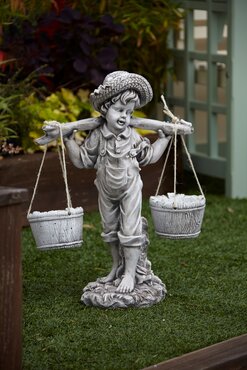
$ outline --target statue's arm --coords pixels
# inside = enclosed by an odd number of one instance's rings
[[[132,127],[156,131],[161,130],[163,131],[165,135],[173,135],[176,126],[177,132],[179,134],[190,134],[194,131],[193,130],[192,124],[181,119],[179,123],[173,124],[175,123],[166,122],[145,118],[132,117],[131,120],[130,124]]]
[[[64,136],[68,136],[72,134],[75,130],[81,131],[85,131],[92,130],[98,127],[103,122],[103,118],[102,117],[98,117],[96,118],[90,118],[84,119],[77,121],[65,123],[61,124],[62,131],[62,135]],[[35,142],[39,145],[43,145],[47,144],[52,141],[57,139],[60,135],[59,123],[55,121],[44,121],[45,125],[42,128],[45,133],[45,135],[35,140]]]
[[[156,163],[160,158],[164,152],[171,138],[171,136],[168,136],[163,133],[163,131],[159,130],[158,130],[158,134],[159,138],[152,144],[153,152],[152,157],[149,163]]]
[[[68,155],[72,163],[73,163],[75,167],[80,168],[84,168],[83,163],[81,159],[80,151],[80,147],[75,141],[73,136],[75,135],[73,134],[68,138],[64,138],[64,141]]]

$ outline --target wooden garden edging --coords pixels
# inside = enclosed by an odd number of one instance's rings
[[[22,217],[24,225],[28,225],[26,215],[35,183],[42,156],[41,152],[33,154],[21,155],[11,158],[6,158],[0,161],[0,186],[24,188],[28,189],[29,193],[29,198],[22,204]],[[32,209],[41,211],[64,209],[66,206],[65,188],[60,165],[57,153],[49,152],[46,156],[44,167],[41,174],[37,195]],[[72,199],[73,207],[83,206],[85,212],[98,210],[98,194],[96,186],[94,184],[94,180],[96,176],[96,170],[92,169],[78,169],[67,159],[67,165],[68,183]],[[161,158],[157,163],[142,167],[140,174],[143,180],[143,197],[147,198],[155,193],[165,158]],[[167,175],[162,185],[161,194],[173,190],[173,164],[172,160],[168,164]],[[180,160],[179,174],[183,172],[182,167],[182,163]]]
[[[142,370],[247,370],[247,334],[243,335],[239,336],[204,348],[169,360],[149,367]]]
[[[27,200],[27,190],[10,188],[0,186],[0,369],[7,370],[21,370],[22,333],[22,278],[21,255],[21,231],[22,225],[21,204]]]

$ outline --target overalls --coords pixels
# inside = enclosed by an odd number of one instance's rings
[[[143,165],[148,164],[152,156],[152,147],[148,140],[141,138],[132,127],[128,127],[116,137],[105,125],[95,130],[99,131],[94,135],[94,146],[98,137],[98,154],[95,166],[97,169],[97,176],[95,182],[98,189],[99,197],[98,199],[103,228],[102,236],[105,242],[109,243],[119,241],[121,245],[125,246],[134,247],[140,246],[145,243],[146,237],[142,231],[141,206],[142,208],[142,181],[139,173],[140,171],[139,163]],[[86,146],[90,148],[90,140]]]

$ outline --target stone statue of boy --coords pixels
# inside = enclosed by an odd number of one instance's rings
[[[110,247],[112,258],[112,268],[108,275],[97,280],[100,283],[104,284],[118,280],[116,292],[121,294],[132,292],[135,287],[137,267],[143,245],[147,244],[147,235],[143,224],[144,220],[141,216],[142,198],[142,181],[139,173],[140,167],[157,162],[164,152],[174,130],[174,124],[147,119],[133,118],[132,114],[135,109],[142,107],[151,101],[153,95],[151,87],[147,80],[140,75],[123,71],[118,71],[108,74],[103,82],[89,97],[96,111],[101,112],[101,117],[96,119],[92,118],[62,125],[65,145],[69,156],[73,164],[79,168],[97,168],[97,176],[95,181],[98,191],[98,200],[103,229],[102,238]],[[53,120],[44,127],[47,136],[37,140],[40,145],[58,136],[58,128]],[[136,132],[135,127],[139,127],[158,131],[158,138],[152,145],[147,138],[142,137]],[[91,130],[89,134],[81,146],[76,143],[72,133],[74,129],[82,129]],[[185,124],[177,124],[178,134],[188,134],[192,132],[192,127]]]

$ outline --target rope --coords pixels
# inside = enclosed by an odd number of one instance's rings
[[[61,142],[62,154],[62,156],[58,145],[58,154],[62,171],[64,182],[65,182],[65,186],[67,201],[68,214],[70,215],[71,213],[72,204],[70,195],[69,190],[67,178],[67,173],[65,157],[65,148],[63,139],[62,130],[61,124],[59,124],[59,129]],[[27,214],[28,216],[31,212],[32,207],[33,203],[37,190],[37,188],[44,163],[45,157],[47,152],[47,148],[48,146],[46,144],[45,148],[40,166],[37,176],[35,185],[30,204],[28,210]]]
[[[183,135],[181,135],[182,142],[186,153],[191,167],[195,178],[200,191],[202,196],[205,197],[204,193],[202,189],[198,178],[192,161],[190,154],[185,143],[185,141]]]
[[[62,154],[62,159],[61,156],[60,150],[59,152],[58,150],[60,162],[62,170],[65,186],[67,201],[68,213],[71,214],[70,208],[72,208],[72,204],[70,195],[69,190],[67,178],[67,172],[65,158],[65,148],[63,139],[62,130],[61,124],[59,124],[60,138],[61,142]]]
[[[176,208],[175,201],[176,192],[177,172],[177,128],[175,125],[174,136],[171,141],[170,144],[165,161],[162,171],[158,186],[156,191],[155,196],[157,196],[163,179],[164,173],[169,155],[172,144],[174,141],[174,202],[173,207]],[[183,135],[180,135],[182,140],[183,145],[187,156],[191,167],[198,186],[202,196],[205,198],[205,196],[202,189],[198,178],[195,169],[189,152],[188,151]],[[171,118],[173,123],[175,124],[179,123],[179,118],[174,115],[169,109],[165,100],[164,96],[162,94],[161,99],[163,103],[164,107],[164,108],[163,112]]]
[[[65,184],[65,188],[67,201],[67,205],[68,209],[73,207],[72,206],[71,198],[70,196],[69,189],[67,189],[68,185],[68,183],[66,186],[67,178],[67,173],[65,177],[64,173],[66,173],[66,166],[64,166],[63,157],[62,159],[61,150],[59,146],[58,147],[58,152],[59,160],[62,171],[63,177]]]
[[[173,208],[176,208],[176,203],[175,205],[176,199],[176,191],[177,175],[177,129],[176,124],[175,122],[174,139],[174,197]]]
[[[47,146],[46,144],[42,159],[41,163],[37,176],[35,185],[32,196],[30,204],[28,210],[27,214],[28,216],[31,212],[31,209],[33,204],[34,198],[36,194],[37,188],[39,181],[40,177],[44,162],[47,151]]]
[[[174,136],[174,195],[176,195],[176,191],[177,175],[177,129],[175,125]]]
[[[164,173],[167,163],[168,158],[170,153],[171,147],[174,140],[174,136],[170,141],[170,145],[169,145],[167,153],[164,164],[162,170],[158,185],[157,189],[156,190],[155,196],[157,196],[159,192],[161,184],[163,179]]]

